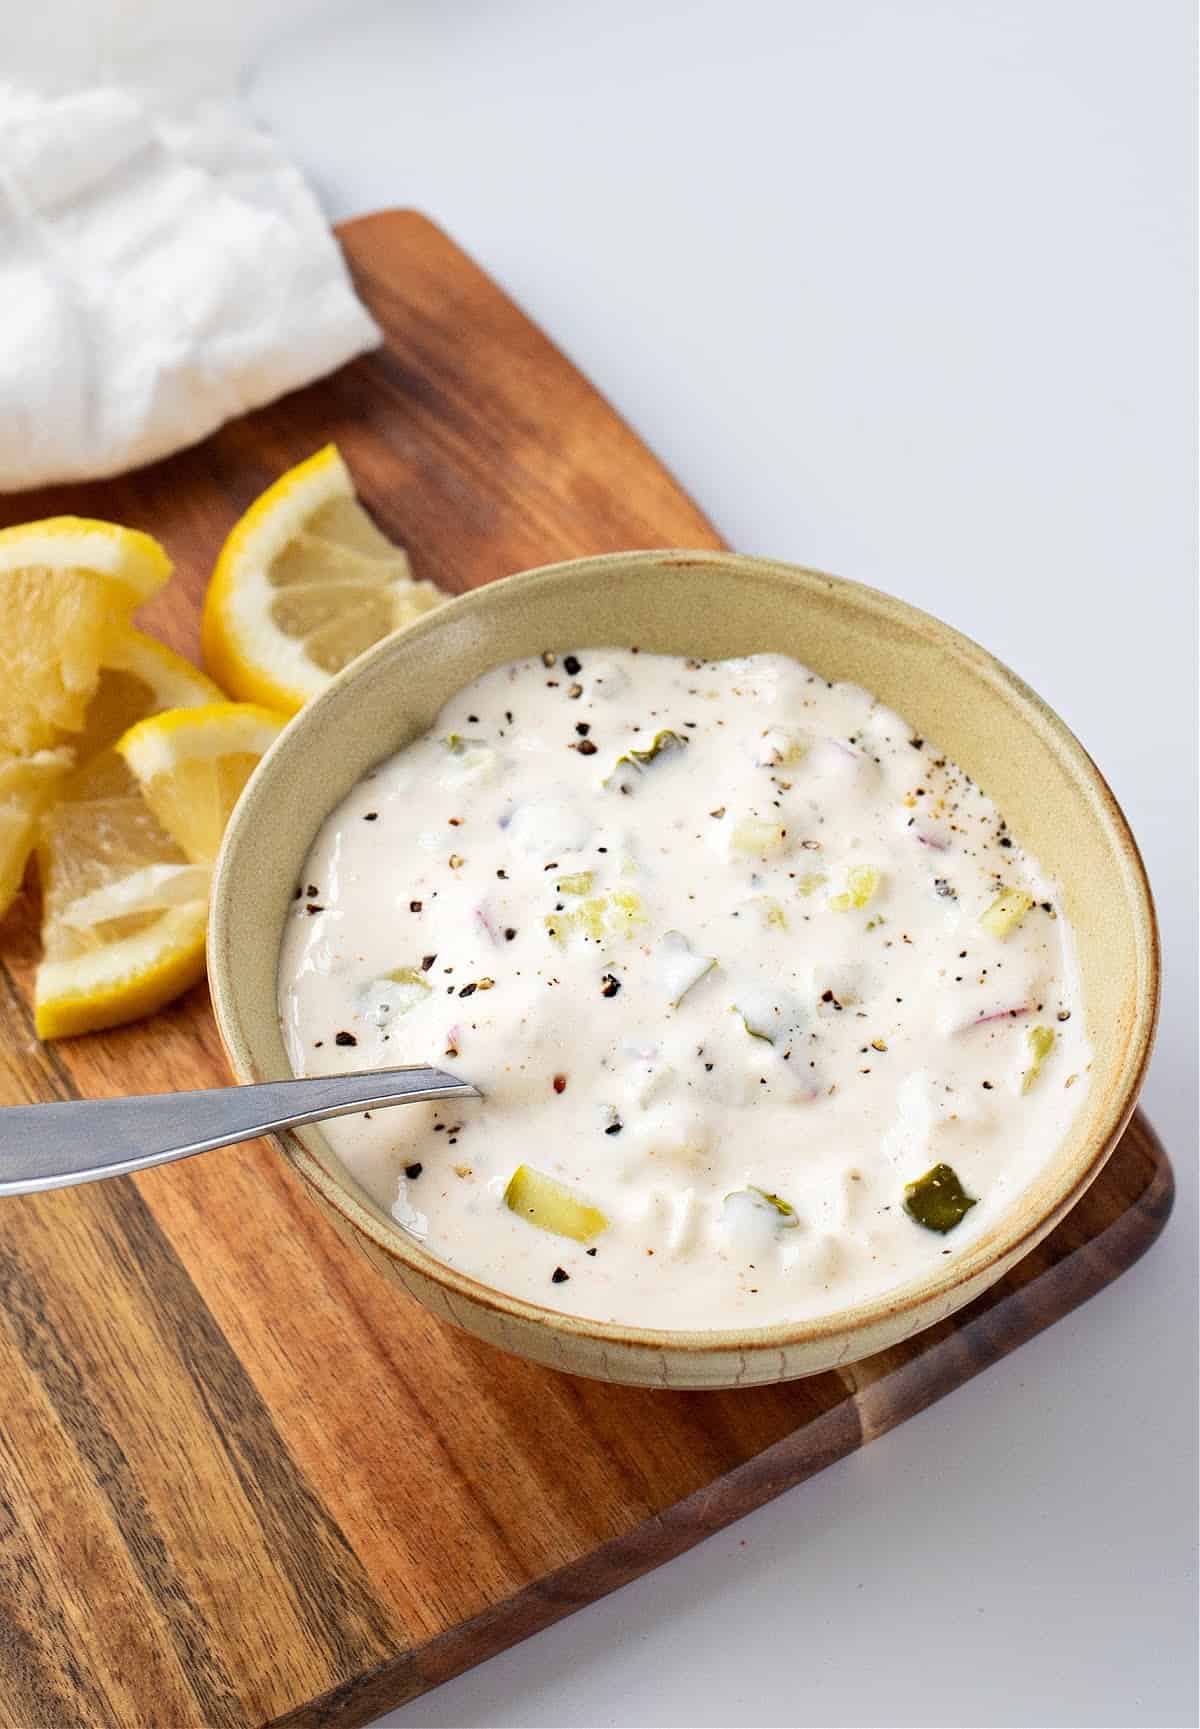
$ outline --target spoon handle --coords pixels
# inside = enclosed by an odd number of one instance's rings
[[[296,1127],[364,1109],[477,1094],[473,1085],[426,1065],[204,1090],[0,1108],[0,1195],[27,1193],[130,1173],[282,1129]]]

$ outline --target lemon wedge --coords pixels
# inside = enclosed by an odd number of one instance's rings
[[[285,724],[282,717],[228,702],[157,713],[135,725],[67,779],[57,803],[43,816],[37,853],[43,893],[43,955],[35,986],[35,1025],[39,1038],[57,1038],[118,1025],[156,1011],[203,977],[211,865],[228,815],[255,762]]]
[[[205,599],[202,634],[205,664],[230,695],[290,715],[354,658],[387,635],[449,598],[428,581],[414,582],[406,553],[385,538],[358,502],[349,470],[332,443],[282,476],[246,512],[232,529],[219,557]]]
[[[161,711],[214,704],[225,700],[223,690],[182,656],[140,631],[125,631],[108,648],[78,736],[63,741],[73,745],[80,766],[119,739],[135,723]]]
[[[0,756],[0,917],[6,912],[21,887],[26,863],[36,841],[39,818],[72,768],[73,751],[63,748],[39,751],[26,756]]]
[[[204,972],[208,871],[191,863],[149,810],[130,771],[115,751],[107,750],[70,778],[58,803],[44,817],[37,852],[43,894],[42,957],[35,984],[35,1027],[39,1038],[62,1037],[109,1027],[151,1013],[198,981]]]
[[[59,746],[62,732],[80,730],[107,652],[127,629],[133,609],[165,583],[172,567],[163,549],[147,535],[109,523],[73,517],[59,517],[0,531],[0,751],[29,754]]]
[[[210,866],[215,860],[228,818],[253,769],[286,724],[286,717],[255,705],[224,702],[160,713],[133,726],[114,748],[135,777],[147,807],[192,863]]]
[[[20,888],[27,860],[36,843],[38,822],[73,768],[84,766],[137,721],[161,709],[212,703],[223,698],[217,686],[178,654],[137,631],[126,631],[109,646],[94,692],[87,705],[82,728],[76,733],[59,733],[59,746],[13,757],[0,753],[0,917],[5,913]]]

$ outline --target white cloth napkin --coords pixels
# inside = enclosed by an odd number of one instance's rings
[[[0,86],[0,491],[119,473],[195,442],[228,419],[306,383],[381,342],[380,332],[353,292],[340,250],[303,178],[270,141],[221,103],[203,102],[174,112],[139,90],[113,88],[45,98]]]

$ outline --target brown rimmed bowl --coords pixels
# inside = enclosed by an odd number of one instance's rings
[[[1134,1109],[1152,1045],[1159,996],[1159,955],[1153,904],[1137,847],[1107,783],[1068,728],[1020,679],[974,643],[929,615],[864,586],[772,561],[720,553],[663,551],[607,555],[527,572],[466,595],[369,651],[295,718],[259,766],[235,809],[217,864],[209,940],[209,971],[218,1024],[233,1071],[243,1083],[290,1075],[278,1017],[275,981],[285,917],[308,850],[324,820],[367,770],[425,731],[450,695],[488,668],[547,648],[637,644],[647,650],[716,658],[766,651],[788,653],[831,679],[848,679],[871,690],[955,759],[993,798],[1015,832],[1057,882],[1076,936],[1094,1070],[1083,1105],[1056,1156],[989,1231],[942,1268],[865,1303],[800,1323],[724,1331],[659,1331],[588,1321],[508,1295],[443,1264],[397,1225],[340,1163],[317,1125],[279,1137],[282,1150],[340,1232],[433,1313],[504,1349],[569,1372],[633,1384],[694,1390],[757,1384],[809,1375],[872,1354],[944,1318],[982,1292],[1052,1229],[1100,1172]]]

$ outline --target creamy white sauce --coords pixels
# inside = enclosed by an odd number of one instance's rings
[[[1056,892],[969,777],[861,688],[830,684],[780,655],[710,663],[594,648],[497,667],[454,697],[432,730],[367,776],[327,820],[311,851],[283,943],[278,992],[285,1040],[298,1075],[428,1060],[476,1082],[484,1099],[396,1109],[328,1123],[329,1143],[382,1206],[443,1260],[505,1291],[585,1317],[656,1327],[735,1327],[803,1319],[858,1303],[937,1266],[989,1228],[1056,1149],[1085,1089],[1089,1056],[1070,935]],[[555,1179],[609,1222],[588,1244],[542,1230],[505,1206],[506,1185],[522,1164]],[[943,1236],[906,1211],[906,1185],[947,1163],[976,1204]],[[1026,891],[1034,904],[1003,939],[979,923],[1002,889]],[[1032,1028],[1055,1034],[1035,1077]]]

